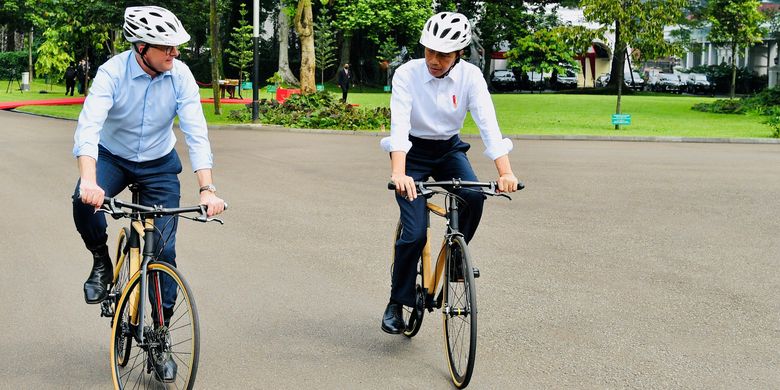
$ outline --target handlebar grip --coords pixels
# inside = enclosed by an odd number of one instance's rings
[[[392,182],[388,182],[388,185],[387,186],[388,190],[395,190],[396,188],[395,184]]]
[[[518,182],[517,187],[517,189],[518,191],[524,189],[525,187],[524,183],[520,182]]]

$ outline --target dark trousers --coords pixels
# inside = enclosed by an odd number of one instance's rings
[[[346,102],[349,88],[348,86],[341,86],[342,94],[342,102]]]
[[[138,183],[140,188],[140,204],[149,206],[158,205],[168,208],[179,207],[180,197],[180,183],[177,175],[182,171],[181,162],[175,150],[163,157],[155,160],[140,163],[129,161],[113,155],[100,145],[96,169],[97,183],[105,192],[106,196],[113,197],[123,191],[129,184]],[[76,227],[88,249],[96,248],[107,243],[107,223],[104,213],[95,213],[94,207],[83,204],[78,196],[79,180],[73,196],[73,216]],[[155,232],[158,259],[176,266],[175,236],[178,221],[175,217],[169,216],[155,219],[155,224],[159,230]],[[162,279],[163,307],[171,309],[176,299],[176,284],[167,276]]]
[[[391,300],[412,307],[415,302],[415,283],[417,272],[417,263],[427,239],[426,234],[426,198],[418,197],[411,202],[396,194],[396,200],[400,208],[401,234],[395,245],[395,254],[392,277]],[[430,177],[438,181],[450,180],[456,178],[468,181],[478,181],[466,155],[471,145],[464,142],[456,135],[445,141],[427,140],[409,136],[412,146],[406,157],[406,174],[416,181],[426,181]],[[485,196],[471,191],[459,190],[455,192],[466,201],[467,205],[462,206],[459,211],[459,228],[467,242],[471,240],[480,222]]]
[[[65,95],[68,95],[73,96],[74,94],[75,84],[76,84],[75,80],[66,80],[66,91]]]

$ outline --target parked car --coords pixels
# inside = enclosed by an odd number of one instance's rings
[[[623,81],[625,86],[631,89],[636,91],[643,90],[645,86],[645,81],[641,77],[638,72],[634,71],[633,74],[633,81],[632,78],[632,73],[627,72],[624,76]],[[610,79],[610,74],[606,73],[599,76],[596,80],[596,87],[605,87],[609,83]]]
[[[545,81],[544,77],[542,73],[529,71],[525,75],[520,85],[521,89],[526,90],[543,90],[545,87]]]
[[[557,80],[553,88],[561,90],[562,89],[573,89],[577,88],[578,84],[578,80],[577,75],[573,69],[568,69],[563,73],[557,74]]]
[[[595,84],[596,87],[605,87],[608,83],[610,79],[610,74],[608,73],[604,73],[597,78]]]
[[[519,85],[515,77],[513,72],[510,70],[494,70],[491,75],[491,83],[493,87],[497,90],[502,91],[509,91],[517,89]]]
[[[644,90],[645,86],[645,81],[637,71],[633,71],[631,72],[626,72],[624,77],[624,81],[625,85],[635,91],[639,91]]]
[[[681,81],[679,75],[671,73],[657,73],[659,74],[652,75],[649,81],[651,90],[657,92],[681,93],[683,83]]]
[[[711,94],[714,89],[714,85],[708,81],[706,74],[696,73],[691,73],[687,75],[685,85],[685,90],[687,93],[696,94],[702,93],[703,94]]]

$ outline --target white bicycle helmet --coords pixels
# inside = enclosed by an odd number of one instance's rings
[[[424,46],[430,49],[443,53],[449,53],[458,51],[468,46],[471,41],[471,26],[469,20],[463,15],[459,13],[441,12],[429,18],[425,25],[419,42]]]
[[[127,40],[132,43],[140,42],[159,45],[170,46],[178,46],[189,41],[191,37],[185,30],[180,21],[173,13],[166,9],[154,6],[138,6],[136,7],[128,7],[125,11],[125,21],[123,26],[124,34]]]

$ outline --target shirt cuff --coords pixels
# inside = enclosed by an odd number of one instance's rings
[[[404,140],[395,140],[390,137],[381,138],[380,145],[386,152],[403,151],[404,153],[408,153],[412,146],[412,143],[408,139]]]
[[[74,157],[86,156],[91,157],[97,160],[98,156],[98,149],[97,145],[89,144],[85,144],[79,147],[78,146],[74,147],[73,152]]]
[[[513,150],[513,143],[511,139],[507,138],[504,138],[497,142],[487,147],[484,153],[486,156],[492,160],[494,160],[502,156],[507,154]]]

